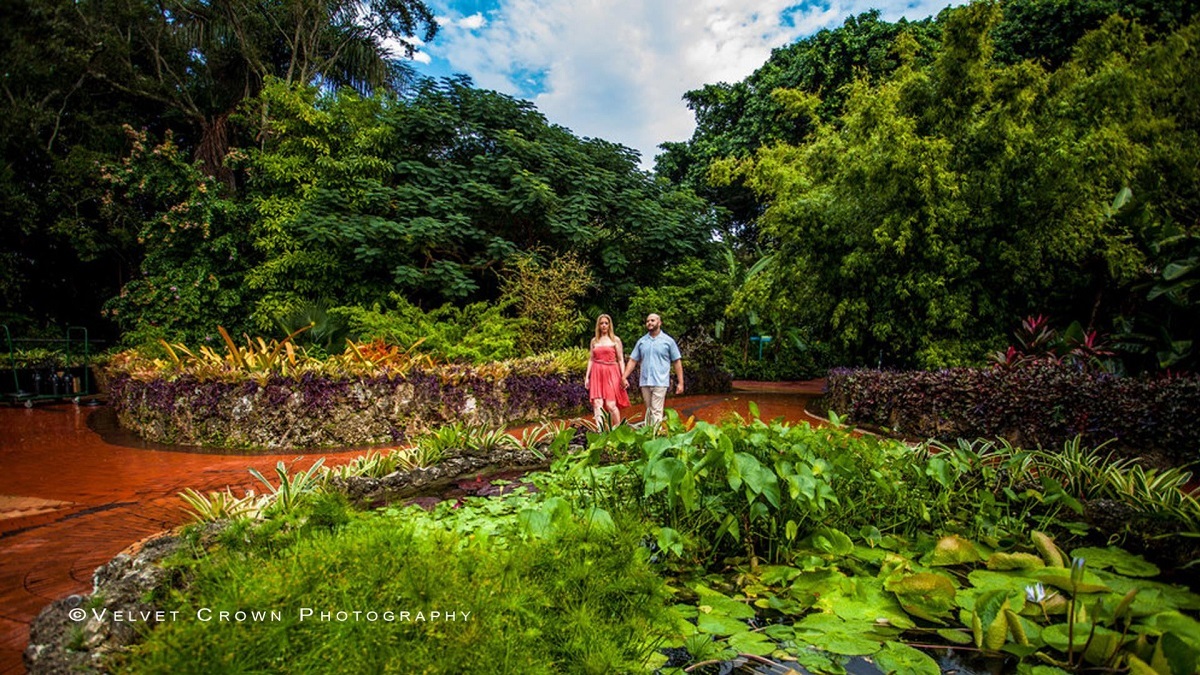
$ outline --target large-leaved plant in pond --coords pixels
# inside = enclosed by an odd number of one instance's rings
[[[764,422],[756,417],[748,422],[731,422],[719,425],[697,422],[688,427],[672,417],[670,434],[652,440],[622,429],[591,436],[592,455],[599,457],[602,451],[635,457],[630,469],[644,513],[660,526],[660,546],[677,551],[681,541],[693,542],[696,552],[712,561],[727,556],[743,556],[751,563],[788,561],[794,547],[823,532],[852,532],[874,537],[890,534],[910,536],[924,529],[955,531],[993,541],[1026,531],[1057,515],[1070,501],[1060,487],[1040,484],[1032,472],[1028,455],[1005,445],[980,444],[910,447],[898,441],[854,434],[835,425],[817,427]]]

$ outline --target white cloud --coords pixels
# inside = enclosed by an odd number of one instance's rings
[[[712,82],[741,80],[764,63],[772,50],[823,28],[840,25],[845,18],[878,6],[887,20],[924,18],[942,9],[950,0],[885,0],[893,5],[881,5],[878,0],[835,0],[824,6],[803,7],[790,11],[790,22],[782,18],[795,3],[791,0],[540,0],[501,0],[497,8],[464,16],[453,11],[453,0],[442,0],[451,3],[440,22],[439,36],[423,50],[448,62],[450,71],[467,73],[480,86],[519,96],[533,93],[532,100],[550,121],[571,128],[577,135],[603,138],[638,149],[647,168],[661,142],[687,140],[694,129],[694,119],[681,97],[687,91]],[[529,73],[540,73],[540,91],[530,92]]]

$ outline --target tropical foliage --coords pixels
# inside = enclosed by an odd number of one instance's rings
[[[725,228],[747,262],[764,252],[776,256],[762,283],[733,300],[780,328],[802,327],[840,362],[936,367],[976,363],[1019,316],[1042,311],[1063,324],[1128,335],[1124,355],[1133,369],[1190,364],[1197,319],[1192,302],[1163,303],[1165,290],[1190,269],[1186,243],[1195,232],[1195,114],[1188,104],[1198,39],[1191,11],[1167,4],[1055,3],[1032,1],[976,4],[943,12],[934,22],[887,24],[871,13],[777,51],[763,68],[738,85],[712,85],[688,95],[699,124],[690,143],[669,146],[658,167],[726,208]],[[1033,15],[1047,20],[1034,28],[1023,20]]]
[[[290,473],[281,466],[251,517],[216,499],[234,524],[217,536],[221,545],[195,559],[193,548],[173,562],[187,583],[162,600],[175,611],[253,604],[291,615],[281,623],[264,621],[227,634],[187,621],[162,623],[132,655],[131,667],[169,668],[183,653],[220,654],[251,667],[283,649],[283,629],[308,631],[308,642],[351,652],[379,628],[361,620],[298,621],[299,610],[335,596],[369,612],[382,587],[415,610],[470,611],[473,618],[418,637],[444,647],[469,638],[496,663],[509,663],[514,645],[523,645],[521,668],[538,670],[542,658],[571,658],[584,670],[638,672],[735,659],[799,663],[813,673],[840,673],[863,655],[886,671],[941,673],[925,646],[970,647],[979,659],[1017,658],[1021,673],[1039,663],[1081,673],[1098,667],[1166,675],[1191,672],[1200,657],[1196,618],[1200,596],[1165,582],[1155,561],[1112,544],[1123,543],[1161,561],[1162,550],[1147,550],[1136,534],[1090,518],[1090,504],[1113,501],[1168,526],[1159,535],[1172,546],[1192,549],[1200,514],[1194,494],[1179,491],[1185,475],[1159,481],[1136,465],[1075,444],[1060,451],[1029,451],[985,442],[911,447],[837,428],[749,421],[686,426],[673,416],[666,437],[624,427],[589,434],[581,453],[565,452],[575,429],[544,427],[529,436],[555,464],[495,497],[446,500],[429,511],[393,505],[369,513],[351,510],[336,492],[348,475],[377,475],[384,454],[372,454],[348,469]],[[403,626],[388,662],[435,672],[461,669],[462,654],[451,665]],[[428,458],[455,447],[487,447],[491,433],[452,424],[416,441]],[[515,614],[516,603],[536,601],[540,612]],[[438,570],[427,567],[426,555],[441,556]],[[552,549],[554,562],[533,563]],[[504,631],[503,640],[475,633]],[[302,648],[292,659],[315,658]],[[1137,490],[1127,478],[1140,473]]]

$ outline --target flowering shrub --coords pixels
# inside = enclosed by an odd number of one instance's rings
[[[582,410],[587,400],[580,373],[559,370],[554,359],[528,358],[478,366],[451,364],[412,368],[404,370],[349,368],[341,357],[331,357],[323,370],[314,364],[287,374],[254,372],[240,375],[183,372],[169,364],[126,352],[110,360],[106,374],[108,397],[122,425],[152,441],[240,448],[327,447],[397,442],[436,426],[456,421],[498,426],[513,422],[574,414]]]
[[[830,408],[856,422],[884,426],[904,434],[946,440],[962,437],[1003,437],[1018,445],[1058,446],[1078,435],[1090,446],[1115,438],[1117,448],[1128,454],[1160,454],[1174,463],[1188,465],[1200,460],[1200,377],[1192,375],[1149,378],[1125,378],[1103,373],[1084,372],[1069,365],[1040,360],[1018,368],[967,369],[959,368],[933,372],[834,369],[827,378]]]

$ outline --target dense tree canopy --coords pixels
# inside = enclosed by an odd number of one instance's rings
[[[617,303],[661,275],[660,261],[701,254],[712,244],[703,202],[640,171],[633,150],[600,140],[579,138],[545,120],[529,103],[473,87],[463,79],[424,83],[409,98],[381,95],[365,98],[347,90],[330,95],[280,82],[268,86],[242,123],[256,126],[262,146],[234,153],[248,180],[237,194],[225,193],[174,158],[171,146],[150,149],[142,138],[135,138],[134,156],[117,172],[122,190],[110,201],[124,204],[153,186],[161,201],[141,204],[145,217],[141,238],[148,252],[143,278],[130,283],[111,309],[128,318],[127,328],[176,313],[179,288],[207,288],[209,293],[196,309],[176,318],[172,328],[198,335],[209,333],[237,306],[259,331],[274,327],[278,317],[306,301],[324,300],[335,306],[373,306],[398,293],[423,306],[496,299],[506,266],[523,252],[574,253],[590,268],[607,302]]]
[[[796,108],[812,133],[799,143],[777,143],[760,149],[752,160],[717,163],[714,170],[728,181],[743,180],[767,201],[760,225],[778,248],[778,261],[755,302],[784,322],[814,328],[849,360],[935,366],[976,360],[1025,313],[1042,312],[1107,330],[1140,299],[1135,286],[1154,277],[1170,260],[1159,255],[1157,243],[1169,234],[1196,233],[1198,134],[1195,105],[1200,26],[1193,24],[1153,41],[1140,25],[1115,16],[1079,41],[1069,62],[1051,72],[1030,59],[1006,65],[995,58],[991,34],[1001,15],[996,5],[978,3],[945,14],[941,47],[928,65],[910,57],[885,82],[857,81],[847,89],[843,110],[831,123],[821,120],[817,101]],[[898,53],[916,53],[915,41],[901,36]],[[776,92],[777,98],[803,101],[813,94]]]

